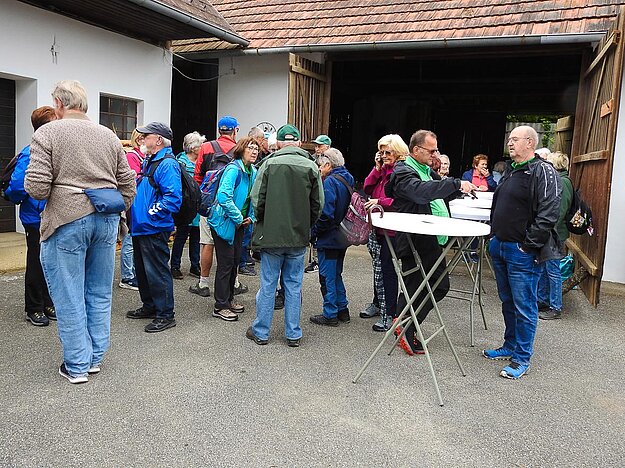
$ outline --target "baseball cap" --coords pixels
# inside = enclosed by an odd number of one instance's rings
[[[163,123],[159,122],[152,122],[142,127],[137,127],[137,132],[144,134],[154,134],[159,135],[169,140],[173,140],[173,133],[170,127]]]
[[[294,126],[290,124],[286,124],[279,128],[277,132],[277,141],[299,141],[301,136],[299,130]]]
[[[332,142],[332,140],[326,135],[325,135],[321,134],[323,135],[319,135],[313,142],[317,144],[321,144],[331,146]]]
[[[224,131],[229,131],[233,130],[238,127],[238,122],[235,117],[227,116],[222,116],[218,123],[218,129]]]

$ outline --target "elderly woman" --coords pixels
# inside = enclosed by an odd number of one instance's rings
[[[215,246],[217,265],[214,290],[215,306],[212,315],[226,321],[238,321],[238,314],[244,312],[244,306],[234,300],[234,289],[242,246],[242,241],[245,228],[255,221],[252,205],[250,201],[250,194],[256,175],[256,169],[253,165],[257,158],[260,147],[253,137],[244,137],[238,141],[233,150],[234,160],[226,166],[219,182],[215,199],[215,204],[208,219]]]
[[[180,269],[181,265],[181,258],[185,242],[189,237],[189,255],[190,265],[189,274],[199,279],[200,273],[200,249],[199,214],[195,219],[187,226],[179,226],[177,227],[172,249],[170,263],[171,274],[174,279],[182,279],[184,276]],[[178,154],[176,158],[185,168],[188,173],[193,176],[195,168],[195,163],[198,157],[200,148],[206,138],[196,131],[186,135],[183,141],[183,147],[184,151]]]
[[[348,210],[354,185],[354,179],[344,166],[344,159],[340,151],[334,148],[329,148],[318,157],[317,161],[323,181],[324,194],[325,198],[322,214],[311,230],[311,237],[315,242],[318,254],[319,270],[319,278],[323,300],[323,314],[311,316],[310,321],[318,325],[333,326],[338,326],[339,321],[344,322],[350,321],[346,292],[342,277],[344,259],[348,244],[344,234],[340,231],[340,224]]]
[[[470,169],[462,175],[461,180],[465,180],[470,182],[477,186],[477,191],[494,191],[497,185],[493,178],[490,174],[488,168],[488,156],[482,154],[478,154],[473,159],[472,169]]]
[[[392,319],[396,314],[396,308],[398,292],[398,279],[393,265],[389,247],[381,230],[375,230],[370,234],[369,250],[372,257],[374,276],[374,290],[380,307],[381,319],[372,326],[374,331],[383,332],[389,329],[392,323]],[[384,189],[392,173],[396,161],[405,159],[409,152],[406,144],[400,136],[395,134],[390,134],[381,138],[378,142],[378,151],[375,156],[373,169],[364,181],[363,190],[371,197],[365,205],[367,209],[376,204],[382,206],[385,211],[392,210],[393,199],[385,196]],[[389,238],[394,246],[395,238],[394,232],[389,232]]]
[[[449,174],[450,164],[450,160],[448,156],[442,153],[439,157],[441,164],[439,169],[437,172],[439,176],[443,179],[447,178]]]
[[[559,259],[548,260],[541,264],[541,275],[539,279],[537,296],[539,312],[539,318],[545,320],[559,319],[561,317],[562,305],[562,280]],[[562,190],[559,215],[555,228],[559,238],[560,242],[564,243],[569,236],[569,232],[566,226],[564,218],[571,204],[573,196],[573,187],[568,175],[569,159],[567,155],[560,152],[547,154],[546,160],[550,162],[559,173],[562,184]],[[562,255],[566,254],[565,249],[563,244],[562,249]]]

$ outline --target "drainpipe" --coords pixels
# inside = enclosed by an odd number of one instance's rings
[[[262,55],[296,53],[315,53],[348,52],[357,51],[404,50],[478,47],[495,46],[542,45],[565,44],[587,44],[599,42],[605,36],[605,32],[593,33],[517,36],[498,36],[475,38],[456,38],[433,40],[398,41],[378,42],[365,42],[341,44],[298,45],[273,48],[256,48],[225,51],[203,51],[211,56],[222,57],[228,55]]]
[[[236,34],[219,27],[198,19],[188,14],[154,0],[128,0],[141,7],[148,9],[205,32],[221,40],[244,47],[249,46],[249,41],[242,37]]]

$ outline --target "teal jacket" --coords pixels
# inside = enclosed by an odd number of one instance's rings
[[[251,189],[256,178],[256,169],[251,165],[251,174],[248,174],[245,170],[241,160],[237,159],[228,164],[224,170],[217,190],[216,199],[216,204],[212,210],[210,216],[207,221],[211,228],[213,228],[218,236],[230,244],[233,244],[236,230],[242,222],[244,218],[241,211],[250,195]],[[253,207],[250,200],[247,216],[255,222]]]

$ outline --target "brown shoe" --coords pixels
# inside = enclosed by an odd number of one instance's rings
[[[233,312],[238,313],[243,313],[245,309],[245,307],[241,304],[239,303],[235,300],[233,300],[230,304],[230,305],[229,309]]]
[[[213,317],[216,317],[221,319],[225,321],[237,321],[238,319],[238,315],[231,310],[229,309],[215,309],[212,314]]]

